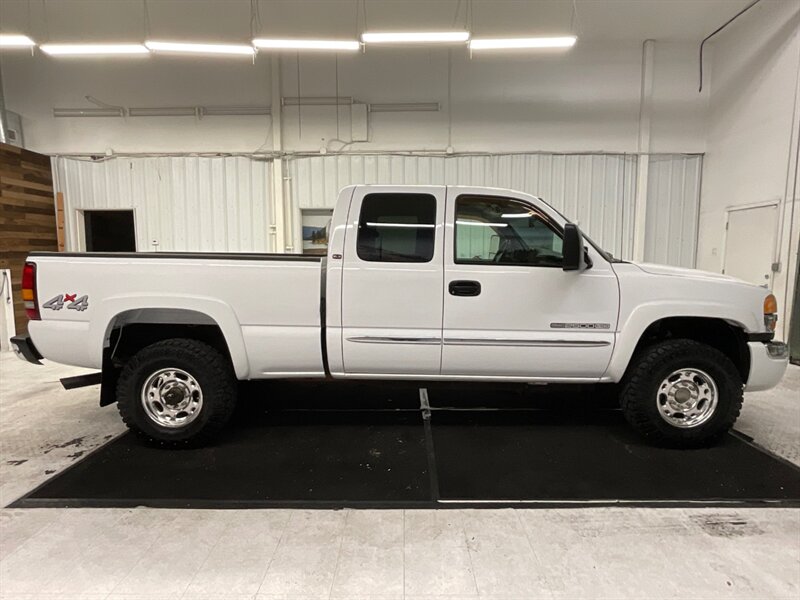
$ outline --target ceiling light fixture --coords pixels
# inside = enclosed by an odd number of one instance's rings
[[[25,35],[19,34],[0,34],[0,47],[5,48],[27,48],[35,46],[35,43],[32,39]]]
[[[40,46],[41,50],[49,55],[56,56],[89,56],[112,55],[135,55],[148,54],[148,49],[144,46],[140,44],[45,44]]]
[[[472,39],[469,43],[470,50],[516,49],[568,48],[574,46],[577,40],[576,36],[564,36],[560,37],[544,37],[522,38],[477,39]]]
[[[384,32],[362,33],[362,41],[365,43],[382,43],[393,44],[397,43],[401,44],[410,43],[463,43],[468,41],[471,34],[467,31],[454,31],[452,32]]]
[[[290,39],[271,39],[260,38],[252,40],[253,44],[256,48],[268,50],[323,50],[346,51],[360,51],[361,45],[358,41],[352,40],[312,40]]]
[[[185,53],[196,54],[237,55],[252,56],[255,52],[254,48],[249,45],[238,45],[224,44],[202,43],[170,42],[166,41],[153,41],[147,40],[144,45],[153,52]]]

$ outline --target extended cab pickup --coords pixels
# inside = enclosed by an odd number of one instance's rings
[[[224,426],[236,401],[236,380],[275,378],[351,378],[605,384],[616,393],[629,423],[654,442],[688,446],[711,442],[731,427],[739,414],[744,391],[769,389],[781,379],[789,359],[786,345],[772,341],[778,306],[766,289],[717,274],[616,260],[580,233],[580,229],[539,198],[510,190],[452,186],[355,186],[342,189],[328,231],[327,256],[251,254],[159,253],[106,254],[32,253],[23,276],[23,295],[30,315],[29,336],[13,339],[19,355],[37,363],[40,358],[102,370],[101,405],[116,401],[127,426],[146,438],[169,446],[207,440]]]

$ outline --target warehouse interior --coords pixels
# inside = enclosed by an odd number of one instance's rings
[[[40,598],[429,598],[796,598],[800,592],[800,494],[800,364],[800,3],[795,0],[59,0],[0,0],[0,298],[0,600]],[[361,184],[506,188],[543,199],[616,259],[724,274],[771,290],[777,300],[775,339],[788,344],[791,363],[775,389],[748,392],[732,438],[743,445],[716,467],[714,449],[653,452],[622,435],[619,456],[589,474],[564,468],[561,479],[585,478],[562,489],[557,476],[541,496],[458,502],[485,480],[537,478],[536,468],[555,468],[562,452],[584,468],[605,446],[605,413],[587,412],[587,401],[559,390],[416,387],[390,381],[319,388],[312,383],[247,386],[248,405],[234,417],[235,429],[255,440],[263,427],[262,456],[226,458],[209,450],[138,450],[113,406],[99,407],[99,385],[66,389],[59,380],[89,375],[93,371],[45,360],[42,367],[17,360],[8,340],[27,331],[22,268],[31,252],[327,254],[331,219],[340,189]],[[379,433],[390,419],[419,419],[420,472],[393,462],[400,486],[375,495],[371,471],[397,449]],[[551,453],[532,461],[524,441],[497,445],[496,465],[478,452],[446,455],[457,430],[480,450],[525,424],[533,407],[536,430]],[[311,489],[337,468],[353,489],[317,502]],[[251,502],[235,496],[244,487],[262,495],[269,482],[285,492],[280,502]],[[758,486],[727,496],[728,476],[759,471]],[[385,32],[438,32],[439,39],[380,42]],[[405,502],[421,472],[435,502]],[[546,46],[492,47],[491,41],[548,39]],[[642,485],[626,501],[611,484],[631,479]],[[596,438],[568,435],[574,428],[600,428]],[[367,455],[347,454],[363,435]],[[264,393],[280,414],[265,416]],[[678,487],[704,484],[698,498]],[[441,463],[429,462],[433,434]]]

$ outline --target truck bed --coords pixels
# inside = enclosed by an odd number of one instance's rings
[[[37,347],[47,358],[68,364],[96,368],[102,366],[102,352],[112,328],[134,314],[138,322],[195,322],[218,325],[227,340],[237,375],[240,379],[305,375],[324,376],[320,339],[320,315],[321,257],[304,255],[166,252],[150,253],[50,253],[31,253],[29,261],[36,263],[41,320],[30,322],[30,333]],[[87,295],[87,307],[83,310],[45,308],[48,301],[60,295],[79,298]]]

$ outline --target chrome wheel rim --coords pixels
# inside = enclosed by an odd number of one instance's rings
[[[201,388],[195,378],[185,370],[174,368],[165,368],[157,371],[150,375],[143,386],[141,394],[141,402],[145,412],[150,419],[161,427],[176,428],[184,427],[194,421],[199,415],[203,405],[203,397]]]
[[[673,426],[680,428],[691,428],[699,426],[708,421],[715,412],[718,401],[718,390],[713,378],[703,371],[691,367],[674,371],[660,383],[656,396],[656,403],[659,413],[663,420]]]

